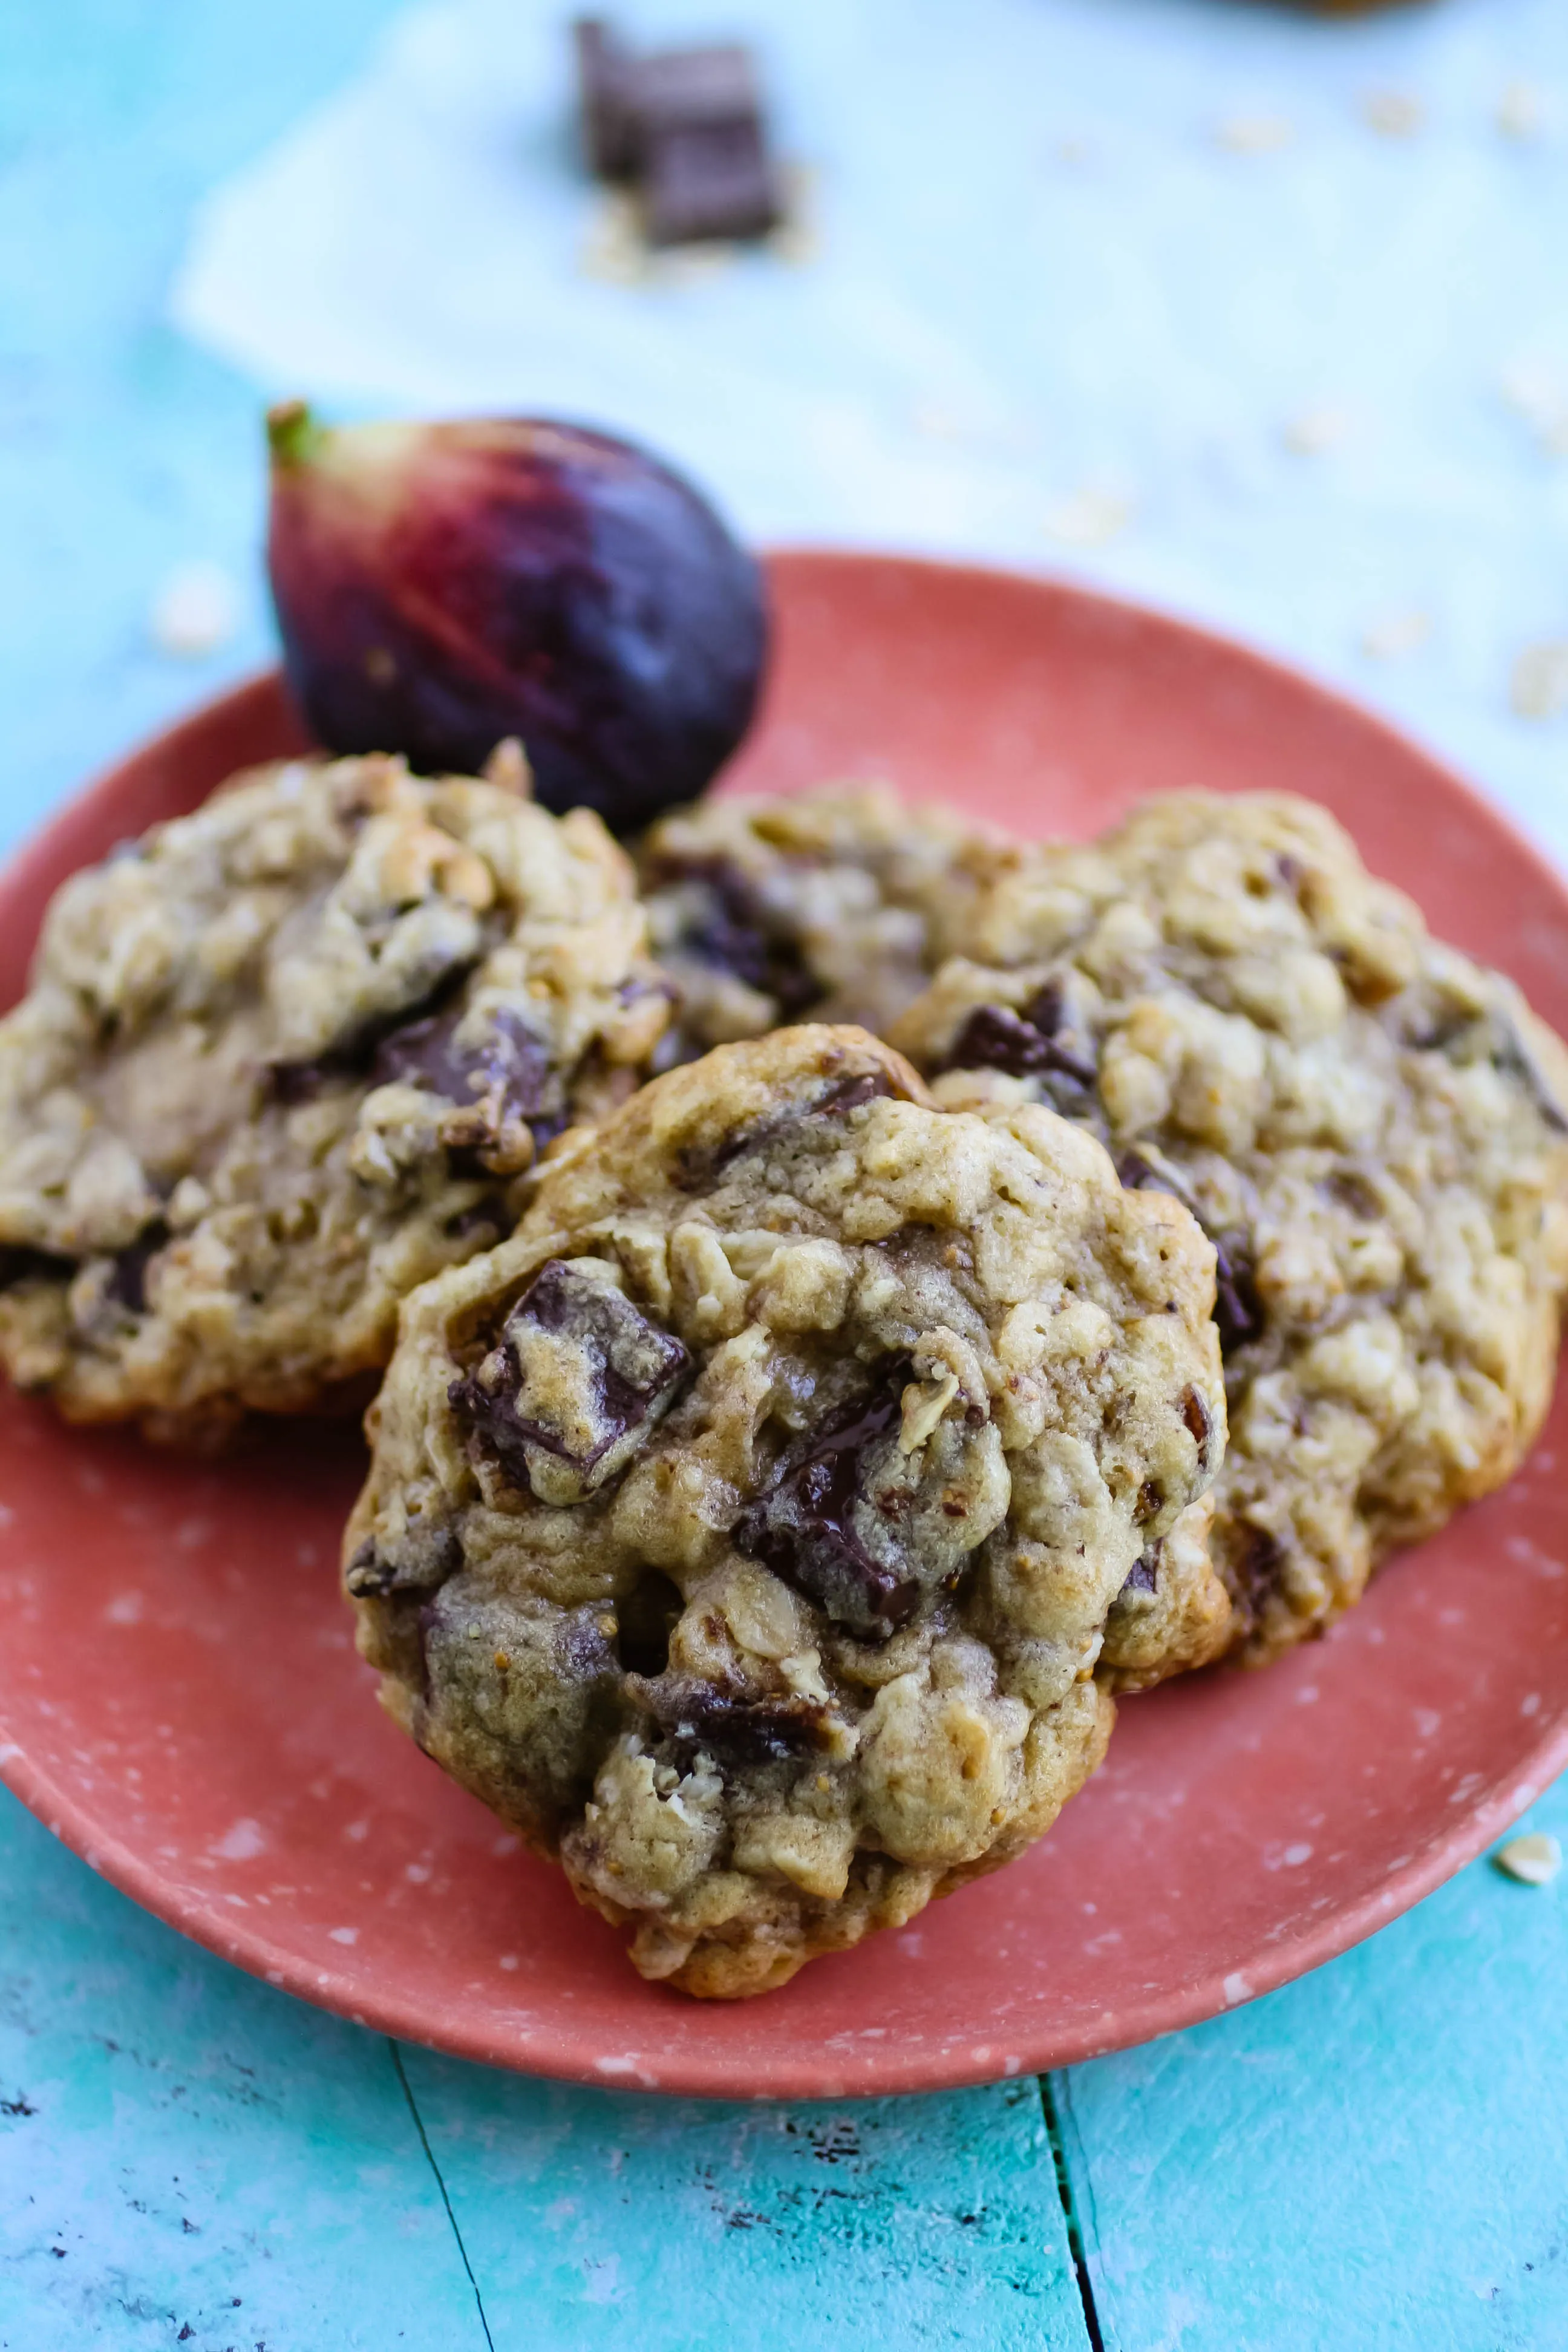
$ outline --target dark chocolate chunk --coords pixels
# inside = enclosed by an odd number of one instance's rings
[[[1520,1085],[1534,1103],[1546,1125],[1556,1133],[1568,1133],[1568,1108],[1560,1099],[1505,992],[1500,990],[1488,1012],[1447,998],[1442,992],[1408,991],[1396,1031],[1406,1049],[1442,1054],[1462,1067],[1488,1059],[1500,1073]]]
[[[741,45],[719,44],[636,56],[622,46],[605,20],[587,17],[574,26],[583,139],[591,167],[600,178],[641,182],[647,235],[655,246],[712,238],[750,238],[772,229],[781,215],[778,185],[770,158],[759,88],[750,55]]]
[[[1452,999],[1441,988],[1406,991],[1394,1025],[1402,1045],[1413,1052],[1441,1054],[1464,1068],[1485,1059],[1530,1096],[1547,1127],[1556,1133],[1568,1133],[1568,1107],[1560,1098],[1504,986],[1500,985],[1489,1010]]]
[[[494,1192],[486,1194],[447,1222],[445,1231],[453,1239],[486,1238],[487,1246],[506,1236],[512,1229],[515,1221],[503,1195]]]
[[[77,1261],[64,1255],[28,1245],[0,1244],[0,1293],[31,1281],[70,1282],[78,1269]]]
[[[448,1402],[459,1420],[466,1424],[480,1448],[496,1461],[512,1484],[531,1493],[531,1466],[527,1439],[531,1433],[516,1412],[519,1380],[515,1360],[506,1349],[494,1350],[476,1373],[459,1378],[448,1384]]]
[[[1383,1214],[1383,1202],[1373,1182],[1352,1170],[1337,1170],[1322,1180],[1321,1188],[1331,1198],[1336,1201],[1356,1217],[1369,1221],[1376,1219]]]
[[[718,1145],[682,1152],[675,1179],[684,1190],[696,1191],[710,1181],[737,1158],[773,1143],[805,1120],[841,1117],[872,1100],[893,1097],[894,1082],[885,1069],[878,1068],[830,1082],[814,1100],[736,1129]]]
[[[146,1311],[146,1273],[151,1261],[166,1246],[171,1237],[168,1225],[161,1218],[149,1224],[132,1244],[115,1254],[113,1269],[106,1287],[107,1296],[136,1315]]]
[[[1223,1241],[1214,1236],[1216,1258],[1216,1291],[1214,1319],[1220,1339],[1222,1358],[1227,1358],[1241,1347],[1262,1336],[1267,1320],[1256,1280],[1249,1249],[1244,1238],[1232,1234]]]
[[[310,1059],[270,1064],[266,1072],[267,1098],[281,1107],[290,1108],[312,1100],[333,1085],[351,1083],[356,1075],[353,1062],[330,1055]]]
[[[1164,1541],[1161,1538],[1146,1549],[1128,1573],[1119,1596],[1139,1591],[1154,1592],[1157,1588],[1158,1571]]]
[[[739,43],[717,43],[651,53],[637,60],[635,68],[637,114],[645,142],[675,131],[725,125],[746,121],[761,121],[761,95],[750,52]]]
[[[1404,1023],[1401,1038],[1405,1046],[1418,1052],[1447,1053],[1460,1040],[1473,1040],[1478,1033],[1478,1017],[1468,1009],[1450,1006],[1435,1013],[1427,1003],[1422,1003]]]
[[[312,1100],[332,1087],[363,1082],[370,1076],[383,1042],[425,1022],[441,1011],[466,980],[473,967],[471,961],[443,973],[419,1000],[364,1024],[346,1034],[320,1055],[268,1065],[265,1073],[268,1098],[287,1108]]]
[[[1184,1421],[1196,1445],[1199,1469],[1207,1469],[1213,1425],[1206,1402],[1195,1386],[1189,1385],[1184,1391],[1181,1402]]]
[[[1134,1523],[1142,1526],[1158,1514],[1164,1503],[1163,1492],[1155,1481],[1144,1481],[1140,1488],[1134,1511]]]
[[[714,239],[750,239],[764,235],[780,221],[782,207],[759,117],[724,121],[682,123],[665,129],[648,127],[645,133],[644,219],[648,241],[656,247]]]
[[[630,178],[637,168],[640,146],[636,89],[637,68],[635,59],[603,19],[580,18],[573,26],[582,128],[588,163],[595,176],[613,181]]]
[[[1050,1072],[1086,1090],[1094,1087],[1098,1074],[1093,1064],[1058,1041],[1065,1019],[1065,998],[1059,982],[1048,982],[1020,1012],[995,1005],[982,1005],[970,1013],[955,1039],[946,1063],[950,1068],[991,1068],[1015,1076]]]
[[[509,1479],[549,1502],[563,1504],[580,1499],[625,1465],[637,1444],[668,1407],[692,1360],[682,1342],[652,1322],[619,1291],[567,1260],[548,1261],[507,1319],[501,1341],[471,1373],[450,1383],[451,1405]]]
[[[564,1617],[556,1630],[554,1647],[558,1667],[569,1680],[583,1685],[596,1683],[606,1685],[613,1677],[617,1661],[604,1631],[605,1614],[600,1604],[589,1603]]]
[[[735,1546],[822,1606],[830,1618],[864,1640],[885,1641],[912,1615],[922,1595],[921,1580],[889,1561],[875,1559],[856,1524],[857,1507],[868,1503],[862,1482],[867,1451],[899,1426],[902,1390],[911,1368],[901,1359],[875,1395],[843,1406],[787,1465],[773,1490],[743,1512],[733,1531]]]
[[[1205,1224],[1204,1229],[1215,1248],[1216,1291],[1214,1320],[1220,1338],[1222,1358],[1228,1359],[1237,1349],[1261,1336],[1266,1327],[1266,1314],[1257,1285],[1249,1243],[1245,1235],[1232,1232],[1222,1236],[1213,1234]],[[1152,1164],[1142,1154],[1131,1150],[1118,1159],[1117,1174],[1125,1189],[1152,1189],[1165,1192],[1194,1212],[1192,1202],[1170,1175]]]
[[[436,1590],[462,1565],[461,1546],[453,1529],[445,1527],[426,1533],[416,1525],[405,1533],[395,1562],[381,1552],[372,1539],[366,1539],[356,1550],[344,1570],[345,1588],[353,1597],[363,1598]]]
[[[1498,1070],[1521,1082],[1533,1101],[1545,1125],[1555,1133],[1568,1134],[1568,1114],[1520,1024],[1505,1011],[1495,1015],[1492,1026],[1494,1040],[1492,1058]]]
[[[706,1750],[716,1761],[752,1764],[786,1760],[819,1750],[824,1745],[827,1710],[823,1703],[796,1696],[751,1695],[700,1683],[685,1675],[670,1675],[639,1687],[637,1692],[661,1725],[684,1748]]]
[[[1230,1571],[1244,1607],[1254,1616],[1277,1590],[1287,1556],[1284,1548],[1273,1534],[1248,1522],[1240,1522],[1228,1549]]]
[[[656,247],[713,238],[749,238],[764,235],[782,215],[777,184],[768,152],[760,96],[750,56],[739,45],[712,46],[657,53],[641,59],[635,69],[635,105],[647,235]]]
[[[1164,1192],[1190,1207],[1190,1201],[1168,1174],[1157,1168],[1141,1152],[1131,1149],[1118,1159],[1116,1166],[1119,1181],[1128,1190],[1152,1189]]]
[[[510,1007],[501,1007],[491,1015],[478,1039],[459,1046],[456,1035],[466,1016],[461,1005],[400,1026],[380,1040],[370,1072],[374,1085],[404,1083],[466,1107],[486,1097],[497,1126],[515,1118],[533,1119],[541,1110],[550,1074],[550,1053],[547,1045]]]
[[[668,861],[655,872],[652,887],[689,884],[695,905],[677,941],[679,951],[711,968],[728,971],[748,985],[775,1001],[783,1016],[799,1015],[822,998],[823,987],[805,961],[798,937],[787,927],[775,922],[742,875],[724,858],[698,861]]]
[[[813,1118],[841,1116],[873,1100],[889,1098],[894,1091],[888,1074],[879,1068],[840,1080],[829,1087],[807,1109],[805,1115]]]

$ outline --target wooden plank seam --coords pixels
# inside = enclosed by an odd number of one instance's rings
[[[473,2294],[488,2352],[495,2352],[494,2342],[482,2298],[445,2180],[432,2147],[403,2063],[402,2053],[397,2042],[388,2037],[385,2043],[425,2154],[437,2184],[462,2264]]]
[[[1069,2077],[1065,2071],[1061,2076],[1061,2105],[1059,2109],[1051,2074],[1044,2074],[1037,2078],[1044,2116],[1086,2329],[1092,2352],[1106,2352],[1064,2135],[1062,2114],[1070,2118]],[[1079,2167],[1092,2210],[1092,2189],[1079,2147]]]

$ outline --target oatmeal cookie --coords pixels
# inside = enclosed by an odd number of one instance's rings
[[[1192,1206],[1218,1247],[1217,1318],[1226,1364],[1231,1442],[1215,1491],[1215,1554],[1234,1597],[1233,1643],[1258,1663],[1321,1627],[1359,1597],[1375,1563],[1508,1478],[1532,1440],[1550,1401],[1568,1256],[1568,1058],[1510,983],[1429,937],[1415,906],[1365,872],[1350,840],[1323,809],[1289,796],[1189,794],[1158,800],[1091,847],[1026,850],[970,911],[964,947],[893,1033],[946,1103],[972,1107],[1046,1101],[1100,1136],[1130,1184],[1164,1189]]]
[[[668,1016],[668,991],[649,964],[629,866],[592,815],[554,819],[499,780],[417,781],[388,758],[281,764],[241,777],[193,814],[162,825],[66,883],[48,910],[26,998],[0,1025],[0,1360],[20,1388],[48,1393],[72,1420],[140,1419],[154,1434],[207,1435],[249,1408],[289,1413],[331,1404],[385,1363],[405,1292],[512,1229],[533,1155],[552,1134],[631,1090]]]
[[[1094,1139],[1036,1106],[1003,1121],[939,1112],[907,1064],[860,1029],[812,1025],[729,1046],[661,1077],[551,1167],[517,1235],[413,1295],[370,1427],[374,1464],[345,1541],[345,1580],[390,1709],[434,1759],[565,1867],[580,1898],[630,1928],[637,1969],[701,1996],[758,1992],[1027,1846],[1100,1759],[1113,1704],[1095,1677],[1109,1609],[1213,1476],[1224,1443],[1223,1381],[1212,1321],[1213,1248],[1168,1194],[1125,1192]],[[1213,1585],[1203,1546],[1171,1563]]]
[[[674,813],[651,827],[636,854],[656,953],[679,992],[682,1005],[666,1052],[689,1055],[803,1018],[857,1023],[879,1033],[913,999],[951,949],[954,927],[1004,850],[1005,840],[938,806],[910,807],[885,787],[839,786],[784,796],[719,799]]]

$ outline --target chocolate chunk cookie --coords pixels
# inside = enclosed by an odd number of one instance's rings
[[[1121,1681],[1148,1673],[1163,1625],[1182,1638],[1225,1609],[1204,1549],[1174,1542],[1178,1522],[1217,1470],[1225,1431],[1210,1244],[1170,1194],[1124,1192],[1095,1140],[1033,1105],[1007,1121],[940,1112],[906,1063],[858,1028],[805,1025],[721,1049],[652,1082],[593,1136],[563,1146],[516,1236],[414,1294],[371,1427],[374,1461],[345,1543],[345,1577],[387,1705],[433,1758],[564,1865],[581,1897],[631,1930],[636,1966],[698,1995],[745,1995],[784,1981],[811,1955],[849,1945],[1037,1839],[1102,1755],[1112,1704],[1095,1678],[1109,1615],[1131,1579]]]
[[[909,807],[887,788],[840,786],[790,796],[721,799],[674,814],[652,826],[637,855],[656,954],[679,991],[681,1007],[666,1052],[690,1055],[805,1017],[858,1023],[879,1032],[912,1000],[948,952],[965,908],[1003,852],[1004,841],[941,807]]]
[[[1256,1663],[1321,1628],[1359,1597],[1375,1563],[1508,1478],[1531,1442],[1550,1400],[1568,1255],[1568,1058],[1508,982],[1430,938],[1412,904],[1366,874],[1349,839],[1322,809],[1289,797],[1192,794],[1159,800],[1094,846],[1022,851],[966,918],[964,948],[893,1033],[948,1104],[1048,1103],[1105,1140],[1127,1184],[1165,1192],[1191,1204],[1217,1247],[1216,1318],[1226,1358],[1231,1442],[1215,1491],[1215,1552],[1235,1600],[1234,1642]]]
[[[292,1413],[331,1403],[385,1363],[403,1294],[513,1229],[529,1167],[552,1135],[631,1090],[668,1018],[668,993],[648,962],[628,864],[586,813],[557,821],[499,782],[413,779],[397,761],[373,758],[263,769],[69,880],[49,908],[27,996],[0,1026],[0,1360],[19,1387],[49,1393],[72,1420],[138,1419],[158,1434],[212,1433],[248,1408]]]

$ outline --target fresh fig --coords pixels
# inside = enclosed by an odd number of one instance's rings
[[[331,752],[401,751],[418,772],[476,772],[503,738],[521,739],[540,800],[553,811],[585,803],[622,833],[700,792],[743,735],[756,706],[768,640],[761,568],[704,499],[674,471],[635,446],[572,424],[521,419],[325,427],[297,402],[269,413],[272,479],[268,566],[290,687],[309,727]]]

